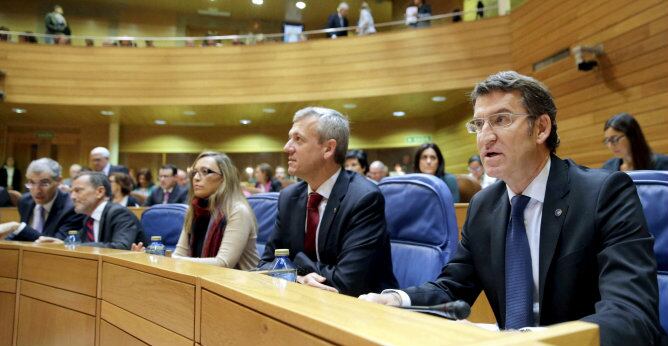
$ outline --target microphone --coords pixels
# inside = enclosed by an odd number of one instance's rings
[[[469,304],[461,300],[457,300],[451,302],[430,306],[414,306],[400,307],[404,309],[415,311],[432,314],[447,318],[451,320],[459,320],[467,318],[470,314],[471,309]]]

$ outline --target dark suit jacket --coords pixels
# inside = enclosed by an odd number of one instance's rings
[[[136,216],[125,207],[111,202],[108,202],[103,211],[100,222],[99,237],[98,242],[81,243],[86,246],[102,247],[109,248],[130,250],[132,243],[144,242],[147,245],[142,225]],[[86,230],[82,227],[79,234],[80,239],[85,239]],[[87,222],[89,216],[86,216],[83,225]]]
[[[20,200],[18,206],[20,217],[20,221],[27,224],[20,233],[14,236],[10,236],[6,239],[24,241],[33,241],[37,239],[42,235],[62,239],[66,238],[68,230],[78,230],[82,228],[84,216],[75,213],[73,204],[68,193],[57,190],[55,199],[44,225],[43,231],[41,233],[31,227],[30,222],[36,204],[29,193],[24,194]]]
[[[174,187],[170,195],[168,200],[168,204],[181,203],[187,203],[187,199],[188,189],[182,187],[177,184]],[[163,203],[164,193],[160,186],[156,186],[146,200],[144,206],[150,206]]]
[[[109,175],[111,175],[113,173],[122,173],[129,174],[129,171],[127,167],[120,165],[110,165]]]
[[[14,172],[12,186],[8,186],[8,177],[6,168],[3,165],[0,169],[0,187],[4,187],[8,189],[15,190],[20,192],[24,191],[22,184],[22,176],[21,172],[18,168],[14,168]]]
[[[652,165],[651,170],[668,170],[668,156],[660,154],[653,154],[652,159]],[[604,164],[601,168],[613,171],[619,171],[621,166],[623,162],[621,158],[612,158],[607,161]]]
[[[0,207],[11,207],[12,205],[10,196],[8,192],[4,187],[0,187]]]
[[[378,187],[360,175],[342,169],[326,205],[320,226],[317,245],[320,261],[308,257],[303,251],[306,218],[307,186],[305,182],[296,183],[284,189],[279,196],[277,217],[274,230],[265,248],[260,266],[274,259],[274,249],[289,248],[291,258],[300,271],[300,276],[314,271],[327,279],[326,284],[334,287],[344,294],[355,296],[371,291],[378,292],[384,289],[398,286],[392,270],[391,252],[389,235],[386,229],[384,209],[384,199]]]
[[[627,174],[579,167],[569,160],[562,160],[553,155],[544,200],[540,232],[539,277],[540,326],[580,319],[600,325],[601,345],[651,345],[660,335],[657,310],[658,298],[655,260],[653,250],[653,238],[648,232],[642,209],[634,184]],[[414,305],[429,305],[462,298],[472,305],[481,290],[485,291],[500,327],[505,326],[505,235],[509,219],[510,205],[505,183],[497,182],[475,195],[471,201],[459,246],[455,256],[445,267],[436,281],[406,290]]]
[[[343,25],[342,27],[339,19],[338,14],[339,13],[334,13],[328,17],[327,27],[325,27],[329,29],[332,28],[338,28],[347,27],[349,26],[347,17],[343,17]],[[349,33],[345,30],[341,30],[343,31],[339,31],[327,33],[327,37],[330,37],[334,35],[339,36],[347,36],[348,34]]]

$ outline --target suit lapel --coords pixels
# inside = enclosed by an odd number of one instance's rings
[[[31,224],[31,218],[34,212],[34,211],[36,204],[34,200],[35,199],[30,198],[30,202],[28,204],[27,210],[25,210],[25,214],[21,213],[23,215],[25,215],[25,219],[21,221],[29,225]]]
[[[317,237],[318,243],[318,252],[322,253],[326,247],[326,243],[332,222],[338,211],[342,199],[345,197],[350,181],[354,175],[352,174],[349,175],[346,170],[342,169],[335,183],[326,205],[325,211],[321,221]]]
[[[112,205],[112,201],[108,201],[103,210],[100,220],[99,225],[99,230],[98,228],[99,233],[97,242],[105,242],[106,230],[107,217],[109,212]]]
[[[492,272],[497,274],[495,277],[497,290],[496,291],[501,316],[505,316],[505,246],[506,234],[509,222],[510,208],[510,203],[508,197],[506,187],[497,198],[496,206],[489,216],[491,219],[495,214],[499,219],[488,222],[491,228],[490,246],[492,262]]]
[[[566,215],[569,206],[566,197],[569,191],[568,165],[563,161],[555,156],[551,156],[551,167],[546,188],[542,214],[540,236],[539,265],[539,300],[542,307],[543,295],[546,277],[555,252]]]
[[[292,241],[291,248],[299,251],[295,251],[295,255],[300,252],[303,252],[304,248],[306,222],[307,192],[307,187],[306,183],[302,183],[297,192],[291,196],[291,200],[288,206],[291,210],[288,212],[294,216],[292,223],[295,228],[294,237],[292,237]]]
[[[42,233],[46,233],[46,230],[55,222],[58,217],[58,211],[61,210],[63,202],[63,193],[57,190],[57,194],[53,204],[52,205],[46,220],[45,221],[43,231]]]

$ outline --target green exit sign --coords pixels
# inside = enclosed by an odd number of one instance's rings
[[[53,132],[49,131],[37,131],[36,133],[36,137],[40,139],[53,139],[54,135]]]
[[[406,143],[413,144],[420,144],[425,143],[432,142],[432,137],[429,135],[419,135],[415,136],[407,136],[406,139]]]

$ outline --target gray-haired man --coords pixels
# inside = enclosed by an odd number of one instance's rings
[[[7,236],[8,240],[33,241],[42,236],[46,236],[64,240],[68,230],[77,230],[82,228],[83,216],[75,213],[73,205],[67,193],[58,190],[61,179],[61,166],[54,160],[47,158],[42,158],[31,162],[28,167],[26,176],[27,180],[26,186],[30,192],[23,195],[19,202],[20,223],[16,222],[11,222],[0,224],[0,237]]]
[[[392,269],[389,235],[386,229],[383,197],[378,188],[364,177],[342,169],[348,147],[349,127],[347,119],[335,110],[316,107],[310,107],[298,111],[293,118],[293,125],[284,149],[288,156],[288,173],[304,180],[285,189],[280,192],[275,229],[266,246],[260,266],[274,260],[274,249],[290,249],[290,257],[298,268],[300,283],[349,295],[357,295],[369,290],[377,292],[397,285]]]

